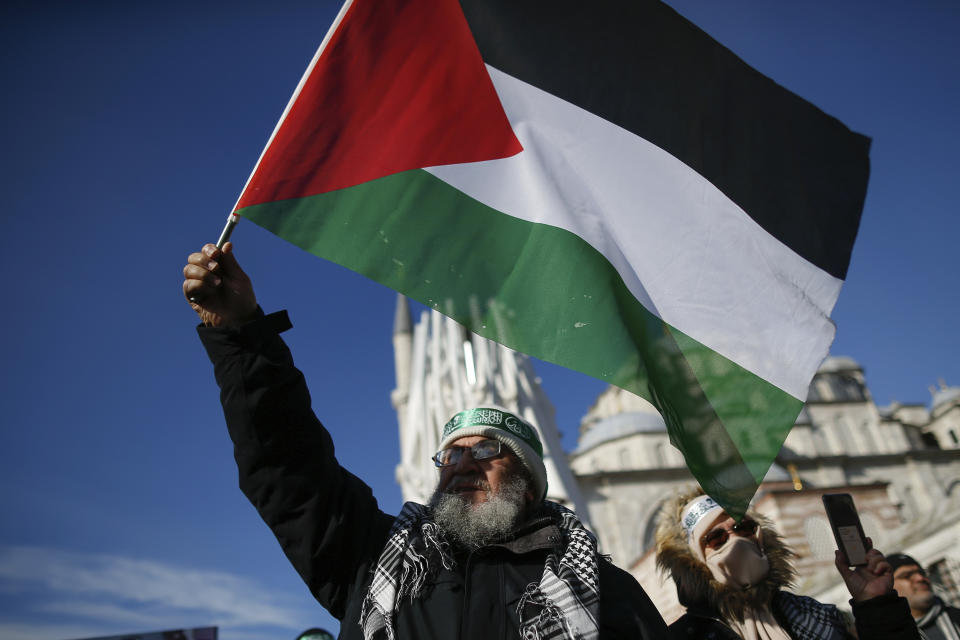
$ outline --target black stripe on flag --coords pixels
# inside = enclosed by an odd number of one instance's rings
[[[550,0],[460,0],[485,63],[628,130],[667,151],[710,181],[768,232],[809,261],[837,278],[845,278],[865,196],[869,170],[869,138],[852,132],[840,122],[758,72],[665,4],[649,0]]]

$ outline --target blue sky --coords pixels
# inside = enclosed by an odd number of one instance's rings
[[[208,362],[194,333],[195,318],[180,296],[181,269],[187,254],[215,237],[297,81],[338,9],[331,2],[5,3],[0,11],[4,199],[1,261],[8,285],[3,325],[2,403],[0,557],[0,638],[50,640],[184,626],[220,625],[222,639],[291,639],[308,626],[337,626],[311,597],[236,486],[236,473]],[[957,203],[960,94],[960,7],[951,1],[849,3],[675,0],[670,4],[767,75],[873,139],[871,183],[847,282],[833,316],[839,328],[833,352],[860,360],[877,401],[929,402],[928,387],[940,378],[960,386]],[[395,293],[293,247],[248,223],[241,223],[234,241],[265,309],[289,308],[296,328],[286,335],[312,388],[316,411],[334,434],[342,462],[370,483],[388,512],[401,504],[392,473],[398,458],[396,421],[388,400],[394,382],[390,336]],[[574,447],[577,423],[603,385],[575,373],[537,363],[569,448]]]

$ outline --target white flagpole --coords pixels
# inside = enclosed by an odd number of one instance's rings
[[[222,249],[223,245],[228,241],[233,230],[240,218],[235,213],[231,213],[228,217],[227,221],[216,244],[217,249]]]

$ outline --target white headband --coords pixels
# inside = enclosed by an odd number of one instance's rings
[[[689,538],[694,532],[697,525],[702,519],[715,510],[722,510],[722,507],[712,498],[708,495],[703,494],[690,501],[683,510],[681,514],[681,525]]]

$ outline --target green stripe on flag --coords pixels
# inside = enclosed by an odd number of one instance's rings
[[[634,298],[610,263],[592,246],[566,230],[516,219],[480,203],[425,171],[415,169],[330,193],[251,206],[237,212],[309,252],[349,268],[444,313],[476,333],[511,348],[587,374],[651,400],[665,416],[673,442],[702,486],[734,516],[742,514],[802,407],[802,402],[661,321]]]

